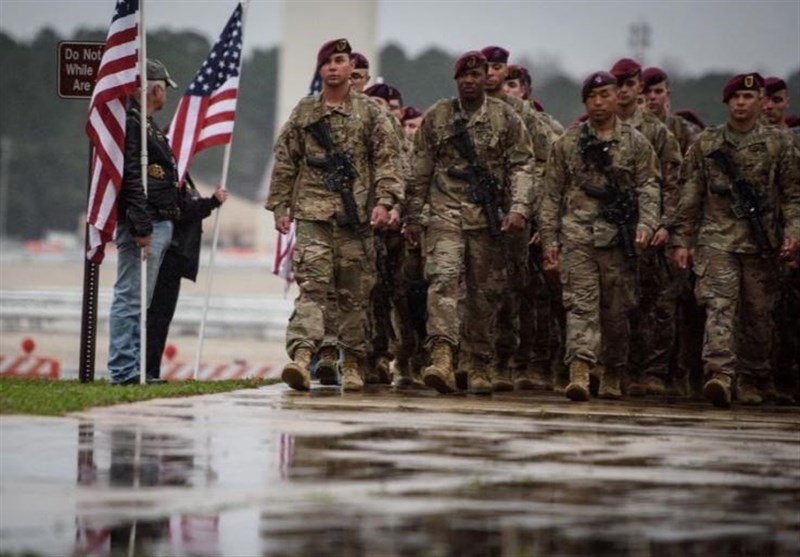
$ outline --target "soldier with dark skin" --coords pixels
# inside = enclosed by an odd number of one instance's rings
[[[343,390],[362,390],[364,382],[364,369],[368,348],[368,327],[367,310],[375,276],[375,256],[371,231],[385,228],[389,224],[391,208],[403,201],[403,182],[399,142],[388,116],[370,100],[350,89],[350,78],[353,67],[349,42],[345,38],[324,43],[318,54],[317,65],[322,81],[322,93],[301,100],[280,132],[275,148],[275,160],[266,208],[275,214],[275,228],[283,234],[289,231],[292,221],[296,222],[296,245],[292,262],[300,292],[287,329],[287,351],[292,361],[283,368],[282,380],[295,390],[308,390],[310,386],[309,366],[312,354],[322,342],[325,331],[324,314],[330,292],[336,292],[337,335],[338,347],[343,353],[341,369]],[[342,168],[321,167],[337,152],[347,159],[353,169],[342,191],[332,191],[328,184],[335,179]],[[348,215],[346,202],[348,189],[357,215]],[[327,130],[332,146],[326,147],[320,138],[320,130]]]
[[[628,314],[635,304],[634,290],[635,272],[623,247],[624,237],[619,225],[608,221],[603,215],[606,200],[592,192],[599,190],[609,195],[613,179],[619,191],[634,198],[637,210],[623,226],[638,250],[646,249],[659,222],[659,170],[655,153],[644,136],[617,117],[617,79],[607,72],[595,72],[584,81],[582,96],[589,120],[569,129],[555,142],[547,163],[543,195],[538,217],[546,267],[560,272],[567,315],[565,364],[569,367],[570,381],[565,393],[572,401],[584,401],[590,398],[589,379],[593,369],[603,362],[600,392],[611,399],[620,397],[620,379],[627,365],[630,328]],[[609,167],[601,167],[587,155],[590,145],[610,156]]]
[[[441,393],[449,393],[457,390],[452,359],[460,345],[459,364],[467,372],[470,392],[489,395],[493,390],[490,377],[497,307],[506,285],[502,239],[492,236],[490,225],[501,214],[489,215],[491,205],[476,202],[470,191],[486,195],[505,195],[510,200],[500,226],[501,234],[518,232],[524,229],[531,208],[532,178],[530,173],[531,143],[523,122],[505,102],[487,96],[485,92],[487,61],[481,52],[471,51],[457,59],[454,71],[458,92],[457,99],[441,99],[427,111],[415,139],[412,176],[407,190],[409,213],[404,236],[414,246],[422,242],[425,258],[425,274],[429,284],[427,298],[427,332],[432,364],[423,370],[423,382]],[[470,182],[469,173],[475,164],[484,170],[484,175],[493,177],[497,185],[486,184],[483,180]],[[472,144],[473,156],[465,152],[465,142]],[[460,300],[466,296],[471,302],[460,308]],[[429,206],[428,218],[423,220],[423,206]],[[462,310],[465,326],[461,327]],[[500,191],[487,191],[496,186]]]
[[[693,265],[698,277],[696,295],[707,311],[703,351],[703,359],[706,377],[703,393],[716,407],[729,408],[734,397],[742,404],[759,404],[763,401],[757,385],[770,371],[779,260],[790,261],[797,257],[800,234],[800,159],[790,137],[779,129],[759,123],[764,79],[757,73],[735,75],[725,85],[721,99],[727,106],[728,116],[726,124],[705,129],[690,149],[683,166],[683,184],[676,222],[674,258],[679,267],[685,269]],[[738,218],[734,211],[742,199],[743,187],[752,193],[755,203],[745,213],[757,218]]]
[[[629,396],[640,396],[644,394],[665,395],[670,378],[670,359],[673,352],[676,324],[677,300],[680,290],[680,284],[665,253],[677,203],[679,175],[682,156],[678,142],[659,118],[643,109],[638,103],[643,87],[641,66],[634,60],[623,58],[612,67],[610,73],[617,78],[619,90],[617,116],[642,133],[653,146],[659,162],[661,174],[660,214],[661,218],[650,247],[640,255],[637,287],[639,298],[637,307],[632,313],[632,326],[640,333],[634,336],[630,354],[631,360],[624,386]]]

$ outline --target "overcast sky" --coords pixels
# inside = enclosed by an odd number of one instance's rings
[[[378,0],[378,39],[380,46],[394,41],[414,55],[434,45],[455,53],[492,44],[507,46],[515,56],[553,60],[574,77],[581,77],[597,69],[608,68],[617,58],[633,54],[628,42],[630,24],[645,20],[652,29],[646,63],[679,68],[686,74],[696,75],[711,70],[738,72],[757,70],[770,75],[784,76],[800,67],[800,0],[619,0],[611,1],[589,0]],[[0,0],[0,29],[18,39],[30,39],[43,27],[50,26],[67,39],[80,27],[107,28],[115,0]],[[191,29],[215,39],[234,7],[235,0],[146,0],[146,28]],[[246,50],[281,43],[283,0],[251,0],[244,34]],[[314,2],[332,0],[286,0],[306,3],[313,18]],[[331,29],[331,39],[338,35]]]

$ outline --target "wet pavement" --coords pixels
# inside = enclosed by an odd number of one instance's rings
[[[662,401],[572,403],[550,394],[496,396],[491,399],[378,389],[343,397],[336,388],[317,388],[308,395],[279,386],[185,399],[166,399],[92,410],[64,418],[0,417],[0,553],[55,555],[254,556],[259,555],[590,556],[787,556],[800,554],[800,409],[772,407],[718,411],[703,403],[668,404]]]

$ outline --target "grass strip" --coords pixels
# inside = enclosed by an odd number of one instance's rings
[[[100,380],[90,383],[82,383],[77,380],[28,379],[4,377],[0,379],[0,414],[62,415],[92,407],[128,403],[159,398],[183,397],[224,392],[241,389],[256,388],[275,383],[278,379],[249,379],[222,381],[185,381],[148,385],[112,386],[105,380]]]

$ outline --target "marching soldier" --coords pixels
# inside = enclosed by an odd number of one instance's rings
[[[758,73],[736,75],[725,84],[722,97],[728,111],[727,124],[706,129],[691,147],[683,167],[684,184],[677,213],[674,257],[680,268],[687,268],[693,264],[698,277],[696,292],[707,313],[703,351],[703,359],[706,377],[703,394],[717,407],[730,407],[733,393],[741,404],[759,404],[763,401],[757,385],[769,374],[777,287],[778,258],[788,261],[796,257],[800,235],[800,171],[797,152],[788,134],[759,122],[764,81]]]
[[[619,383],[628,361],[629,323],[628,313],[635,305],[635,252],[646,247],[659,223],[659,170],[655,153],[646,138],[617,116],[617,78],[606,72],[597,72],[587,77],[582,90],[582,97],[589,120],[569,129],[555,143],[547,163],[544,191],[538,218],[546,267],[560,270],[564,303],[567,313],[565,362],[569,367],[570,382],[565,395],[575,402],[589,400],[589,374],[602,361],[605,367],[600,386],[600,395],[615,398],[621,396]]]
[[[463,349],[459,356],[459,366],[467,372],[470,390],[476,393],[491,394],[490,368],[495,334],[496,309],[506,286],[502,235],[523,230],[531,206],[532,178],[530,173],[531,143],[523,122],[509,105],[486,94],[487,59],[480,51],[469,51],[457,60],[454,71],[458,92],[458,98],[440,100],[429,109],[415,138],[412,178],[408,190],[409,214],[405,232],[407,241],[416,246],[423,238],[426,277],[429,282],[427,302],[427,332],[432,362],[423,372],[423,382],[441,393],[453,392],[456,388],[453,366],[455,351],[461,343]],[[429,204],[429,215],[422,239],[423,205]],[[471,302],[463,307],[464,325],[462,333],[459,303],[465,297]],[[509,198],[507,214],[501,216],[502,194]]]
[[[296,222],[296,242],[293,263],[300,292],[287,329],[287,352],[293,361],[284,367],[281,379],[294,389],[308,391],[310,384],[309,364],[313,353],[323,340],[324,330],[323,314],[329,292],[335,291],[339,348],[343,351],[342,372],[342,390],[360,390],[363,386],[363,370],[368,347],[368,327],[367,310],[375,277],[375,259],[372,230],[382,229],[389,223],[389,211],[403,200],[402,172],[398,165],[400,146],[388,116],[370,100],[351,89],[350,80],[353,67],[350,44],[345,38],[326,42],[319,50],[317,64],[323,87],[321,93],[301,100],[280,132],[275,148],[275,161],[266,209],[274,213],[277,231],[288,233],[292,220]]]

